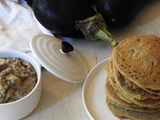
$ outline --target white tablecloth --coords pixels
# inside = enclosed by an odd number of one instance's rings
[[[32,38],[34,36],[41,33],[41,31],[33,18],[32,14],[32,10],[29,6],[21,5],[18,2],[10,0],[1,0],[0,5],[0,49],[10,49],[23,50],[27,50],[31,47],[29,47],[29,42]]]

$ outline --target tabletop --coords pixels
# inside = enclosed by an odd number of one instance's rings
[[[83,82],[81,83],[71,83],[60,79],[48,72],[46,69],[42,68],[42,93],[40,101],[38,105],[34,111],[22,120],[88,120],[90,119],[87,114],[84,108],[84,106],[82,100],[82,92]],[[136,17],[132,22],[132,23],[123,28],[109,29],[109,30],[112,34],[119,42],[125,38],[135,35],[140,35],[155,34],[160,37],[160,0],[152,0],[143,7]],[[69,41],[79,53],[87,64],[89,69],[90,70],[101,61],[111,56],[113,48],[111,45],[102,41],[96,40],[98,41],[88,41],[84,39],[79,40],[75,39],[67,39],[68,43]]]

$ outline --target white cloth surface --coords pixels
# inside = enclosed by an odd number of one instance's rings
[[[37,34],[41,34],[41,31],[38,26],[36,22],[33,18],[32,14],[32,10],[29,6],[20,4],[15,0],[1,0],[0,3],[0,50],[3,49],[12,49],[24,51],[31,49],[29,45],[31,38]]]

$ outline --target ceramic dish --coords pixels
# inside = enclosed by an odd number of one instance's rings
[[[33,17],[37,23],[43,34],[39,34],[33,37],[30,43],[30,47],[33,54],[39,63],[48,71],[59,78],[66,81],[74,83],[79,83],[84,81],[89,72],[88,67],[84,60],[77,50],[73,49],[73,51],[68,53],[63,52],[62,47],[62,46],[64,47],[64,45],[62,45],[62,41],[65,42],[63,41],[67,42],[70,38],[62,37],[63,36],[59,37],[64,39],[63,40],[56,37],[48,30],[40,24],[38,20],[36,18],[33,12],[32,13]],[[67,48],[68,50],[68,46],[65,46],[65,48]]]
[[[90,119],[95,120],[118,120],[111,112],[107,106],[106,103],[106,102],[105,84],[107,76],[103,68],[108,61],[108,59],[106,59],[104,60],[98,64],[91,70],[86,78],[86,79],[83,86],[82,94],[82,98],[84,106],[85,109]]]
[[[35,109],[39,102],[41,94],[41,68],[38,62],[37,62],[25,53],[13,50],[4,50],[0,51],[0,57],[11,58],[19,58],[23,60],[28,61],[30,63],[31,63],[35,70],[37,75],[37,82],[35,86],[29,94],[20,99],[13,102],[5,103],[1,103],[0,106],[0,120],[17,120],[22,118],[26,116],[32,112]]]

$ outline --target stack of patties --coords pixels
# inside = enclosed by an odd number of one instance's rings
[[[160,120],[160,38],[154,35],[148,35],[146,36],[135,36],[125,39],[117,45],[114,49],[111,57],[109,61],[105,67],[105,70],[107,74],[106,87],[107,100],[106,101],[108,106],[114,115],[120,118],[128,118],[138,120]]]

